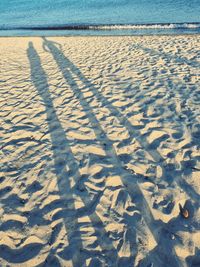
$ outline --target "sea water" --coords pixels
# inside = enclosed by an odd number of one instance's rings
[[[145,34],[163,34],[196,33],[200,33],[200,0],[0,0],[0,36],[27,35],[94,35],[98,34],[102,35]]]

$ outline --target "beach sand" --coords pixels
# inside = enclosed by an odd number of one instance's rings
[[[200,130],[200,51],[200,35],[187,36],[96,37],[0,38],[0,207],[0,266],[64,266],[69,267],[130,266],[155,267],[200,266]]]

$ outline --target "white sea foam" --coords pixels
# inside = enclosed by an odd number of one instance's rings
[[[92,25],[88,27],[89,29],[94,30],[119,30],[144,29],[189,29],[193,28],[195,29],[200,28],[200,23],[171,23],[167,24],[135,24],[117,25]]]

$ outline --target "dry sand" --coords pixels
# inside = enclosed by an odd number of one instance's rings
[[[86,37],[24,38],[0,38],[0,45],[0,230],[0,266],[64,266],[69,267],[132,266],[153,267],[200,266],[200,105],[199,78],[200,68],[200,35],[194,36]],[[188,212],[190,218],[184,218],[179,205]]]

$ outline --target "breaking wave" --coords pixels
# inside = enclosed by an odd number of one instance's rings
[[[1,27],[0,30],[52,30],[128,30],[157,29],[200,29],[200,23],[198,22],[194,22],[192,23],[174,23],[146,24],[102,24],[96,25],[98,24],[89,25],[85,24],[77,25],[70,24],[72,25],[55,25],[35,26],[27,26],[7,27]]]

